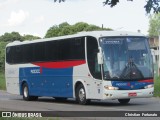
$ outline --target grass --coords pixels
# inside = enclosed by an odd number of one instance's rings
[[[156,77],[154,81],[154,97],[160,97],[160,77]],[[5,81],[4,72],[0,72],[0,90],[6,90],[6,85]]]
[[[156,77],[154,81],[154,96],[156,97],[160,97],[160,77]]]
[[[0,90],[6,90],[6,86],[5,79],[4,72],[0,72]]]

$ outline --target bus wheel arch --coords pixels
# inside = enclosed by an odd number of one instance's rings
[[[90,101],[90,100],[86,98],[86,91],[84,85],[83,86],[82,82],[77,82],[75,86],[75,93],[76,101],[80,104],[84,105],[89,103]]]
[[[36,100],[38,99],[38,96],[30,96],[29,91],[29,87],[27,83],[27,82],[24,81],[22,84],[22,91],[23,99],[27,101]]]
[[[26,81],[22,81],[21,85],[20,86],[20,94],[23,95],[23,85],[28,83]]]

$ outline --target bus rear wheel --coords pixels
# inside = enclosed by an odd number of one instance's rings
[[[119,104],[128,104],[130,100],[131,99],[119,99],[117,100],[121,103]]]
[[[27,83],[24,83],[22,87],[23,93],[23,99],[27,101],[36,100],[39,98],[36,96],[30,96],[29,93],[29,89]]]
[[[91,101],[88,99],[86,99],[86,94],[84,86],[82,84],[78,85],[78,87],[76,89],[76,101],[80,104],[85,105],[89,103]]]

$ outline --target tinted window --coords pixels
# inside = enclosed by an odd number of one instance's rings
[[[59,57],[59,51],[58,53],[59,49],[59,45],[57,41],[49,41],[51,42],[46,42],[45,45],[45,55],[46,61],[57,61]]]
[[[84,37],[80,38],[73,38],[61,40],[57,40],[44,42],[29,44],[21,45],[17,46],[7,47],[6,52],[7,62],[13,64],[35,62],[54,61],[74,60],[80,60],[85,59],[85,41]]]
[[[13,51],[14,47],[7,47],[6,50],[6,61],[9,63],[13,63],[13,56],[12,58],[13,54]]]
[[[46,45],[46,49],[45,51],[46,55],[45,55],[47,59],[45,60],[53,61],[57,61],[57,60],[61,61],[66,60],[76,60],[85,59],[85,47],[84,43],[85,44],[84,40],[86,39],[82,38],[70,38],[72,39],[68,39],[56,41],[50,41],[45,43]]]
[[[33,60],[33,45],[32,44],[28,44],[26,45],[22,45],[23,47],[23,59],[22,63],[32,62]]]
[[[22,49],[23,51],[22,46],[16,46],[14,47],[8,47],[6,50],[7,56],[6,54],[7,60],[7,62],[12,63],[14,63],[21,62],[23,58],[23,53]]]
[[[45,45],[42,41],[42,43],[39,43],[33,44],[33,52],[34,56],[33,57],[33,61],[44,61],[45,59]]]

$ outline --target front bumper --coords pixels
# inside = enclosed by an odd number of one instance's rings
[[[152,97],[154,92],[154,88],[150,88],[146,89],[134,90],[107,90],[105,89],[103,94],[103,98],[104,100],[107,99],[119,99],[134,98],[141,98]]]

